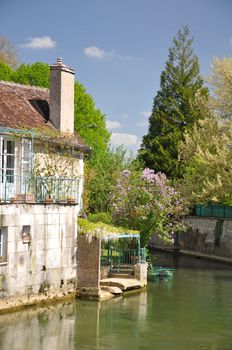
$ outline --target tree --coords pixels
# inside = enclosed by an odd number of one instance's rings
[[[105,116],[100,110],[96,108],[95,103],[91,95],[87,93],[83,85],[76,81],[75,84],[75,95],[74,110],[75,108],[74,121],[75,129],[80,135],[86,144],[90,146],[92,150],[91,155],[89,161],[92,166],[98,166],[104,159],[109,150],[109,146],[110,134],[106,128]]]
[[[207,89],[203,87],[203,81],[199,72],[199,65],[197,57],[193,54],[192,43],[193,39],[189,38],[189,30],[186,25],[182,31],[178,31],[177,35],[173,41],[173,47],[169,49],[169,57],[166,63],[165,70],[162,72],[160,80],[160,89],[155,97],[152,112],[149,121],[149,129],[148,134],[144,136],[141,148],[139,152],[139,158],[144,162],[147,167],[163,172],[169,177],[174,178],[179,176],[181,172],[180,165],[178,161],[178,144],[183,138],[184,130],[190,130],[195,122],[204,117],[208,113],[206,105],[208,95]]]
[[[12,68],[16,68],[18,64],[18,60],[17,53],[15,47],[11,44],[9,40],[2,36],[0,36],[0,63],[4,63],[8,65]]]
[[[16,82],[17,83],[48,88],[50,83],[50,69],[48,64],[40,62],[38,62],[31,64],[21,64],[17,69],[12,69],[8,64],[0,62],[0,80]]]
[[[125,170],[120,173],[118,179],[117,184],[112,192],[112,210],[113,222],[118,225],[126,228],[140,231],[141,235],[141,243],[143,247],[155,232],[167,240],[172,240],[175,232],[184,228],[181,218],[186,211],[178,192],[171,187],[165,175],[161,173],[156,173],[150,169],[146,168],[142,171],[135,171]]]
[[[120,174],[122,170],[128,169],[132,170],[138,169],[139,164],[133,161],[133,159],[127,156],[126,150],[122,147],[119,147],[113,150],[109,150],[101,160],[102,161],[98,163],[93,167],[89,167],[87,172],[88,178],[87,177],[89,195],[88,196],[88,209],[91,213],[104,212],[109,212],[111,205],[111,194],[117,183]]]
[[[11,67],[4,63],[0,62],[0,80],[5,81],[11,81],[12,79],[12,75],[13,77],[14,72]]]
[[[211,73],[207,79],[210,86],[212,90],[212,96],[210,100],[210,106],[214,113],[221,118],[229,120],[232,120],[232,58],[229,57],[220,59],[215,57],[211,66]]]
[[[29,64],[22,64],[15,70],[13,75],[12,78],[13,81],[18,83],[23,84],[42,87],[49,88],[50,78],[50,69],[48,64],[41,62],[35,62],[37,63]]]
[[[179,187],[182,195],[186,197],[191,204],[198,203],[207,203],[214,202],[232,204],[232,113],[232,58],[226,58],[220,59],[215,57],[211,66],[211,72],[207,80],[211,86],[212,95],[209,100],[209,104],[211,112],[211,116],[198,122],[193,128],[191,132],[186,132],[184,138],[179,147],[179,157],[180,161],[183,165],[184,173],[183,179],[179,181]]]
[[[75,109],[74,121],[75,129],[80,135],[86,144],[91,147],[91,153],[86,162],[85,167],[84,207],[84,210],[93,213],[100,212],[104,212],[108,210],[109,198],[109,190],[113,181],[114,175],[111,173],[115,170],[110,166],[116,163],[114,156],[109,150],[109,146],[110,134],[106,128],[105,116],[100,110],[95,107],[95,103],[91,95],[87,93],[83,85],[78,82],[75,82]]]
[[[214,202],[232,204],[232,121],[227,121],[223,124],[218,122],[215,118],[209,118],[200,121],[193,128],[191,132],[186,132],[184,136],[184,140],[179,147],[179,156],[185,170],[183,178],[179,181],[178,186],[181,193],[192,205],[196,203],[207,203]]]

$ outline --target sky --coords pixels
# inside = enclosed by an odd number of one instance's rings
[[[210,70],[210,64],[215,56],[219,57],[232,56],[232,0],[68,0],[64,1],[56,0],[0,0],[0,35],[6,37],[17,49],[21,63],[46,62],[50,64],[54,63],[57,57],[62,57],[65,64],[75,69],[76,73],[76,79],[84,85],[88,93],[92,95],[98,108],[105,114],[107,126],[111,134],[111,145],[116,146],[123,143],[128,149],[135,151],[139,148],[142,137],[148,130],[148,119],[151,112],[154,96],[159,88],[160,76],[168,56],[168,50],[172,45],[172,40],[177,31],[187,24],[194,39],[193,46],[195,54],[198,56],[202,74],[207,75]]]

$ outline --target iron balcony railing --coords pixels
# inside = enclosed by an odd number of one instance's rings
[[[74,178],[48,177],[27,175],[23,176],[13,175],[0,175],[0,198],[2,202],[59,202],[78,203],[79,195],[79,180]]]

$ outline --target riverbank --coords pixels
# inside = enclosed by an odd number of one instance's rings
[[[46,307],[67,301],[73,301],[78,298],[76,291],[65,291],[57,293],[53,292],[48,292],[43,294],[39,294],[27,296],[17,296],[1,299],[0,300],[0,315],[6,314],[14,312],[31,308],[42,307]],[[111,279],[114,281],[105,280],[105,285],[103,279],[103,284],[101,287],[101,292],[99,298],[93,298],[89,297],[83,298],[87,300],[104,301],[117,297],[138,292],[143,292],[146,286],[139,281],[134,282],[134,280],[121,279],[118,281],[120,279]]]
[[[65,291],[67,292],[52,293],[52,292],[44,294],[40,294],[27,296],[16,296],[4,299],[0,299],[0,315],[8,313],[10,313],[31,307],[46,306],[62,302],[69,300],[74,300],[76,295],[77,294],[73,291]]]
[[[232,259],[230,258],[217,256],[215,255],[211,255],[194,251],[180,249],[177,247],[165,247],[152,244],[154,245],[150,245],[149,248],[151,250],[157,250],[165,252],[173,253],[184,256],[189,256],[198,259],[202,259],[202,260],[214,262],[228,265],[232,265]]]

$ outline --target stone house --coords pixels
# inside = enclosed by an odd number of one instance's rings
[[[28,295],[49,290],[55,292],[74,289],[76,280],[76,251],[77,217],[81,207],[81,198],[83,183],[83,156],[90,151],[78,135],[74,133],[74,71],[63,64],[60,58],[50,68],[50,90],[7,82],[0,82],[0,210],[0,297],[8,297],[18,295]]]

